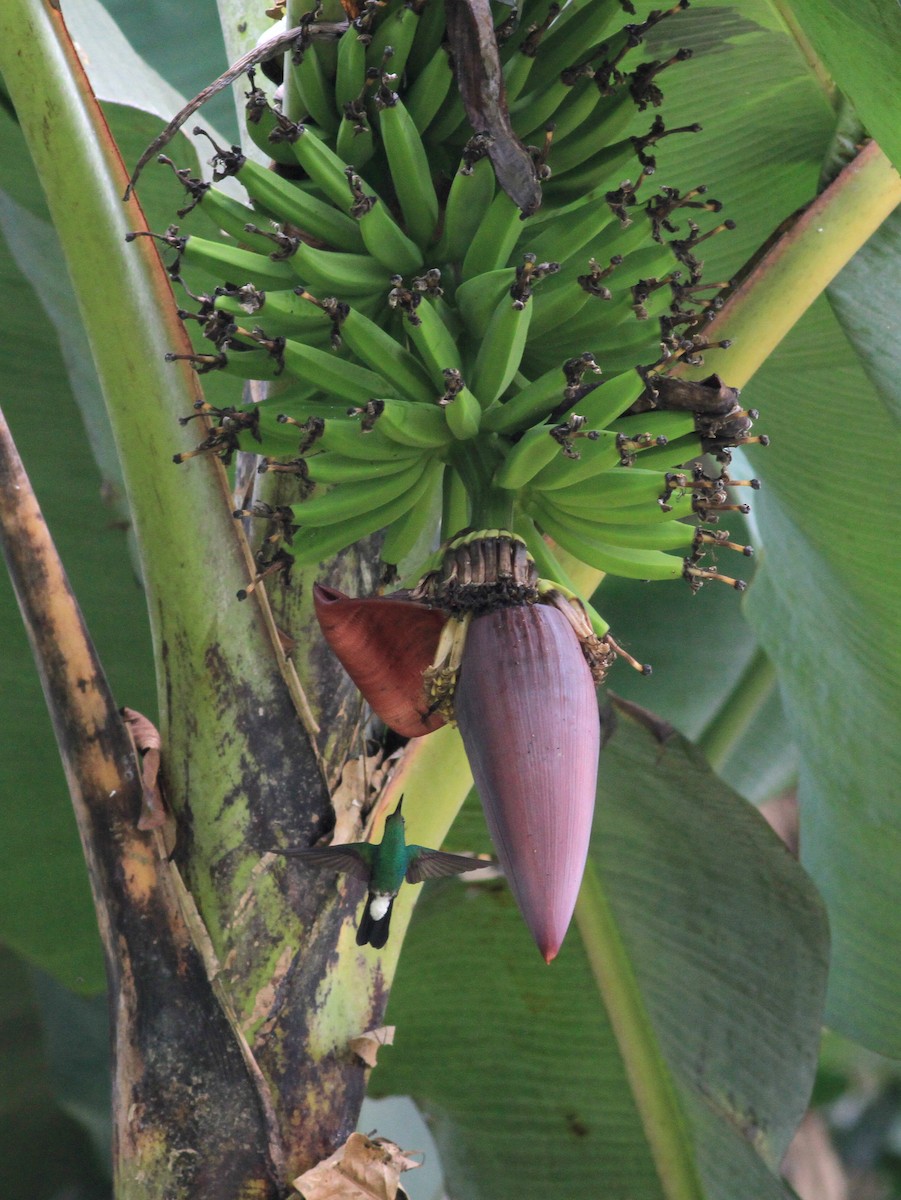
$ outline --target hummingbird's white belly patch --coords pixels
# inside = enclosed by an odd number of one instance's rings
[[[380,920],[387,912],[392,898],[390,894],[386,893],[374,893],[370,906],[370,914],[373,920]]]

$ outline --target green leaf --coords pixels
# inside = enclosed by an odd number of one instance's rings
[[[756,509],[768,556],[746,601],[747,614],[778,670],[788,719],[801,753],[802,856],[828,904],[833,941],[828,1018],[841,1031],[888,1055],[901,1055],[901,974],[896,956],[887,950],[901,939],[896,791],[901,765],[901,637],[897,618],[901,571],[898,557],[901,517],[894,502],[900,437],[823,299],[798,326],[747,388],[747,401],[765,410],[773,444],[755,459],[755,470],[765,482]],[[863,458],[848,453],[863,437]]]
[[[808,879],[755,811],[721,784],[687,743],[675,735],[663,743],[626,713],[618,713],[616,733],[603,754],[588,880],[579,901],[578,922],[551,968],[539,962],[504,883],[435,886],[417,908],[387,1014],[398,1027],[395,1050],[383,1053],[372,1083],[379,1092],[410,1092],[431,1118],[451,1193],[474,1197],[540,1197],[555,1191],[633,1200],[681,1197],[786,1197],[774,1173],[805,1106],[815,1069],[828,948],[824,912]],[[472,815],[454,833],[454,846],[478,843]],[[639,1114],[655,1107],[669,1116],[649,1134]],[[607,1007],[598,995],[600,971]],[[635,1038],[644,1028],[644,1050]]]
[[[898,48],[901,43],[901,9],[895,0],[791,0],[787,6],[788,14],[796,20],[816,55],[820,57],[838,86],[852,102],[861,120],[896,166],[901,166],[901,109],[897,90]]]
[[[859,356],[861,365],[897,423],[901,421],[901,345],[897,336],[901,314],[901,213],[896,211],[848,264],[829,288],[828,295],[842,328]]]

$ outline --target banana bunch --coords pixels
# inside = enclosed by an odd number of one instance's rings
[[[568,583],[545,538],[597,569],[638,579],[687,579],[694,589],[710,579],[744,586],[704,561],[726,549],[750,553],[717,527],[722,514],[741,509],[733,489],[757,484],[729,477],[729,449],[750,442],[751,414],[715,375],[701,384],[679,383],[667,373],[675,362],[702,362],[705,327],[717,304],[704,293],[699,247],[732,226],[716,216],[721,206],[703,191],[651,190],[655,145],[666,136],[699,128],[667,129],[659,113],[661,73],[690,55],[685,49],[663,63],[641,57],[644,34],[688,6],[685,0],[624,24],[620,0],[525,0],[518,11],[493,3],[510,123],[543,186],[542,206],[525,214],[497,181],[492,157],[496,138],[470,124],[449,53],[443,3],[367,0],[340,26],[345,11],[326,0],[311,12],[286,67],[284,111],[249,79],[247,132],[274,162],[267,169],[234,148],[213,147],[213,185],[201,182],[161,155],[187,191],[179,222],[193,212],[209,226],[200,235],[174,224],[157,238],[171,255],[169,269],[188,299],[180,312],[195,340],[194,367],[267,382],[267,398],[249,409],[202,409],[210,428],[200,445],[175,457],[249,449],[260,456],[260,470],[294,475],[297,501],[284,505],[250,504],[235,516],[255,515],[272,524],[261,574],[325,560],[362,537],[384,529],[383,562],[398,565],[430,539],[449,538],[466,528],[507,528],[524,538],[546,577]],[[214,187],[227,177],[244,186],[245,203]]]

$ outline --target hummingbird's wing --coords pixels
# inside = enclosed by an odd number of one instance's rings
[[[411,857],[405,875],[407,882],[417,883],[429,878],[435,878],[463,873],[497,865],[493,862],[412,845],[407,847]]]
[[[324,868],[345,872],[368,883],[370,875],[370,862],[367,852],[372,850],[368,844],[355,844],[351,843],[327,847],[320,847],[305,849],[278,849],[275,853],[298,859],[306,865],[315,868]]]

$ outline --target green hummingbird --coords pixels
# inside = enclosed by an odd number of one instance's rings
[[[404,820],[401,811],[403,800],[402,794],[395,811],[387,817],[381,843],[375,844],[366,842],[342,844],[319,848],[278,850],[282,854],[297,858],[311,866],[343,870],[367,883],[368,893],[365,909],[357,931],[356,943],[379,949],[386,944],[394,900],[403,882],[419,883],[426,879],[452,875],[492,866],[493,862],[481,860],[406,843]]]

